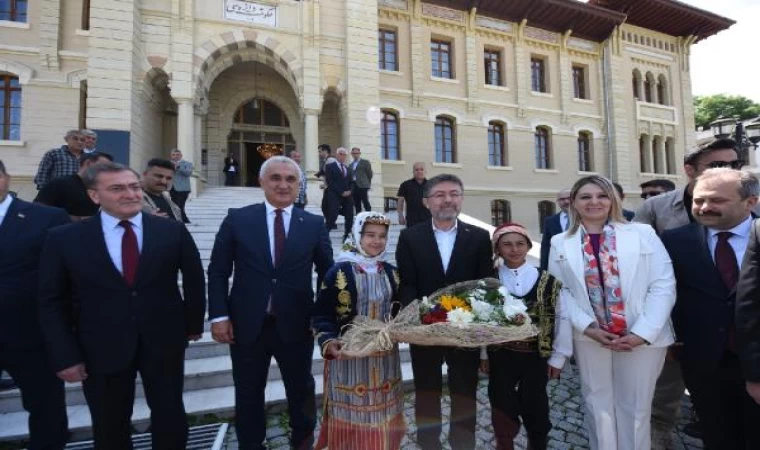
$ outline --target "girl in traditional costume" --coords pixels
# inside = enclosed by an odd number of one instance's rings
[[[548,436],[551,426],[549,415],[549,404],[546,388],[549,379],[558,378],[565,361],[572,355],[572,332],[570,322],[563,317],[562,305],[564,301],[561,283],[546,271],[537,268],[527,262],[526,257],[533,244],[526,229],[518,224],[506,223],[496,229],[492,238],[497,276],[511,296],[523,300],[533,324],[538,328],[538,335],[534,338],[488,347],[487,354],[481,353],[481,369],[489,374],[489,397],[492,413],[492,421],[498,450],[514,449],[514,439],[520,430],[521,420],[526,429],[529,450],[542,450],[547,448]]]
[[[397,345],[390,351],[361,358],[349,358],[341,353],[341,329],[359,315],[382,321],[391,316],[399,279],[396,268],[386,261],[386,250],[390,220],[381,214],[373,212],[363,212],[356,217],[352,229],[352,242],[348,241],[343,252],[336,259],[336,264],[327,272],[316,303],[313,323],[317,339],[325,359],[323,421],[316,448],[335,450],[375,450],[398,449],[406,431],[403,413],[403,391],[400,359]]]

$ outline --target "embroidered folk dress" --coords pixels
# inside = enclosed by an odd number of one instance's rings
[[[335,450],[385,450],[398,449],[406,431],[403,413],[403,394],[401,368],[398,346],[392,350],[379,355],[362,358],[325,360],[324,376],[324,411],[322,426],[316,448]],[[319,298],[323,305],[328,302],[336,305],[336,323],[342,322],[340,314],[362,315],[374,319],[382,319],[391,315],[393,288],[388,271],[381,267],[374,273],[366,271],[354,263],[342,263],[342,267],[348,269],[345,278],[349,286],[341,288],[337,299]],[[329,287],[322,290],[321,296],[333,295],[337,292]],[[356,295],[349,305],[345,300],[349,293]],[[320,325],[315,320],[315,328],[320,331]]]

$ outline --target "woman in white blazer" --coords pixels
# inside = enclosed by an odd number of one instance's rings
[[[655,384],[663,365],[667,349],[674,341],[670,318],[670,313],[675,301],[675,279],[669,255],[653,229],[649,225],[629,223],[623,218],[621,201],[611,181],[599,176],[588,176],[577,181],[571,190],[570,222],[567,232],[552,237],[548,271],[560,280],[572,299],[566,304],[567,314],[573,326],[573,340],[585,405],[591,450],[650,450],[650,415]]]

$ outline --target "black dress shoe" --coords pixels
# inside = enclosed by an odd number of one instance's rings
[[[0,391],[10,390],[15,389],[18,387],[12,379],[0,379]]]

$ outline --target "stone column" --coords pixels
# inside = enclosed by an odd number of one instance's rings
[[[194,108],[193,101],[189,99],[178,99],[178,106],[177,129],[177,139],[178,149],[183,152],[185,159],[193,164],[197,168],[199,161],[195,156],[196,151],[195,146],[195,127],[196,123],[194,113]],[[197,179],[194,175],[191,179],[191,190],[197,193]]]
[[[307,176],[312,177],[318,170],[318,161],[317,148],[319,144],[318,139],[318,111],[312,110],[304,110],[304,141],[303,148],[301,150],[304,161],[304,166]]]

